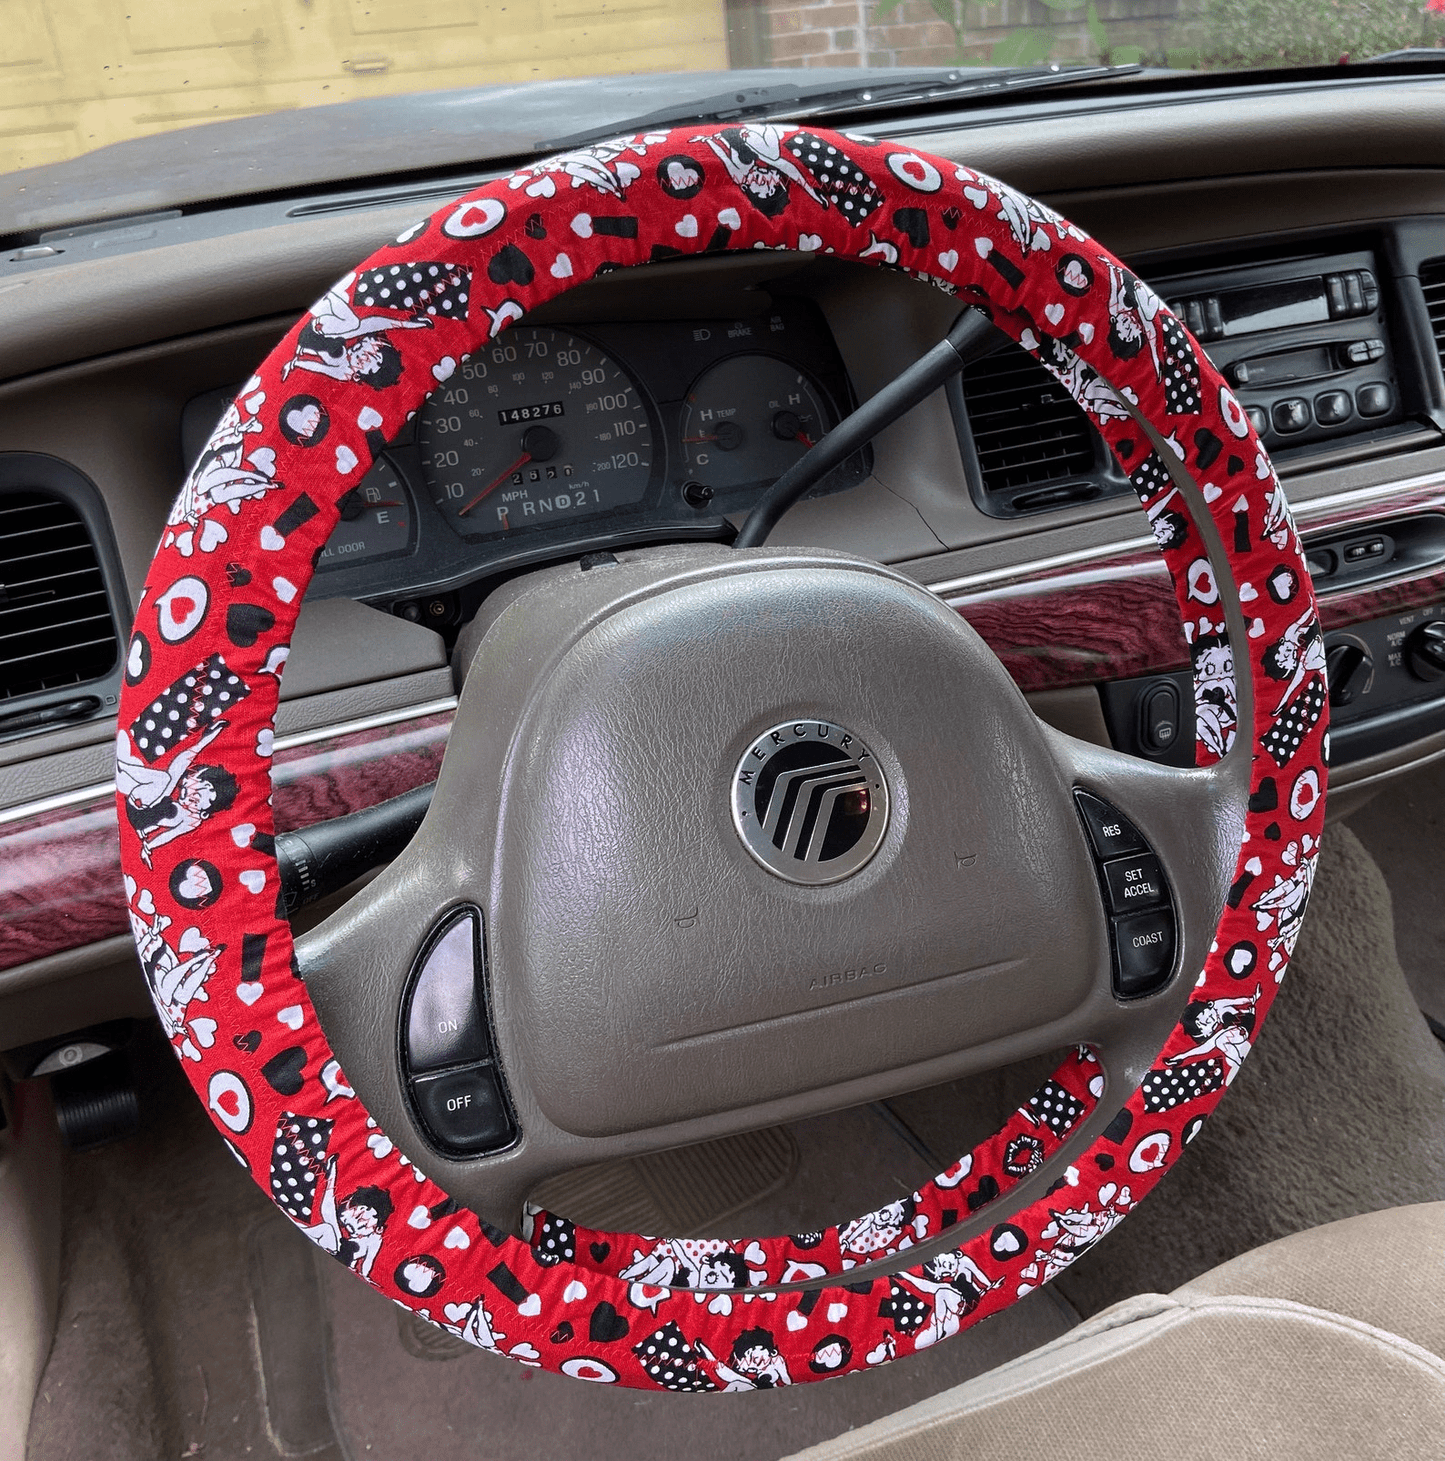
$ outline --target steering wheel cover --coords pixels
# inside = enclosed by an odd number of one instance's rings
[[[1113,256],[1054,213],[988,177],[898,145],[811,129],[764,126],[636,135],[535,165],[447,205],[350,273],[288,334],[238,396],[185,483],[153,563],[128,649],[117,737],[122,860],[133,933],[154,1001],[182,1065],[237,1159],[295,1222],[380,1291],[484,1348],[580,1378],[675,1390],[746,1389],[827,1377],[890,1360],[960,1331],[1045,1282],[1127,1214],[1177,1158],[1232,1079],[1285,973],[1313,876],[1323,818],[1327,726],[1317,607],[1283,491],[1239,404],[1182,326]],[[844,1243],[802,1237],[732,1242],[752,1286],[732,1293],[691,1289],[681,1262],[668,1282],[640,1287],[623,1275],[658,1247],[655,1239],[583,1233],[544,1215],[529,1245],[483,1224],[408,1162],[347,1086],[296,971],[290,929],[280,915],[267,770],[280,675],[301,600],[339,509],[380,448],[474,349],[571,284],[614,268],[744,247],[796,249],[903,268],[978,306],[1050,367],[1094,420],[1134,483],[1162,545],[1197,665],[1201,763],[1225,753],[1234,738],[1234,684],[1220,595],[1186,501],[1133,415],[1153,421],[1200,481],[1248,616],[1248,643],[1232,651],[1252,682],[1254,775],[1234,884],[1186,1016],[1105,1133],[1073,1161],[1064,1189],[1013,1214],[951,1253],[874,1282],[775,1295],[767,1285],[849,1266]],[[967,1176],[988,1197],[1011,1186],[1010,1136],[1038,1132],[1045,1156],[1103,1092],[1082,1049],[1054,1077],[1079,1109],[1055,1132],[1031,1108],[918,1194],[914,1213],[947,1226],[943,1195]],[[297,431],[297,396],[316,408]],[[868,1252],[902,1250],[902,1231]]]

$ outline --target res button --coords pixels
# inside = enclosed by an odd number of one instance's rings
[[[1085,822],[1091,842],[1099,859],[1111,859],[1127,853],[1147,852],[1147,844],[1135,828],[1109,804],[1088,792],[1076,790],[1074,794],[1080,812]]]
[[[1158,858],[1152,852],[1113,860],[1102,865],[1111,913],[1122,914],[1156,907],[1168,901]]]

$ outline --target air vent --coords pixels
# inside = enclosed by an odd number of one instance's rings
[[[1445,259],[1436,259],[1422,265],[1419,276],[1426,302],[1437,353],[1441,361],[1442,369],[1445,369]]]
[[[106,676],[116,664],[119,643],[105,580],[84,516],[70,501],[44,492],[24,489],[0,491],[0,704],[37,693],[88,683]]]
[[[1060,383],[1030,355],[1011,343],[967,368],[950,396],[975,499],[982,510],[996,516],[1013,517],[1114,495],[1128,486],[1112,469],[1100,436]]]

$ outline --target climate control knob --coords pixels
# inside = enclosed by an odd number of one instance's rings
[[[1437,681],[1445,679],[1445,620],[1433,620],[1421,625],[1410,634],[1405,643],[1406,661],[1411,672],[1417,677],[1426,681]]]
[[[1373,681],[1374,665],[1370,650],[1364,642],[1351,636],[1328,640],[1326,650],[1326,675],[1329,688],[1329,704],[1337,708],[1347,706],[1369,691]]]

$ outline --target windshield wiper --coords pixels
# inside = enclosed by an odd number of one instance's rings
[[[791,120],[842,113],[854,116],[933,101],[997,94],[1029,94],[1056,86],[1140,74],[1144,68],[1134,63],[1124,65],[1001,67],[982,73],[962,68],[920,73],[841,86],[834,82],[803,87],[792,83],[743,87],[705,97],[684,106],[662,108],[597,128],[535,143],[539,153],[566,151],[619,136],[687,125],[784,117]]]

